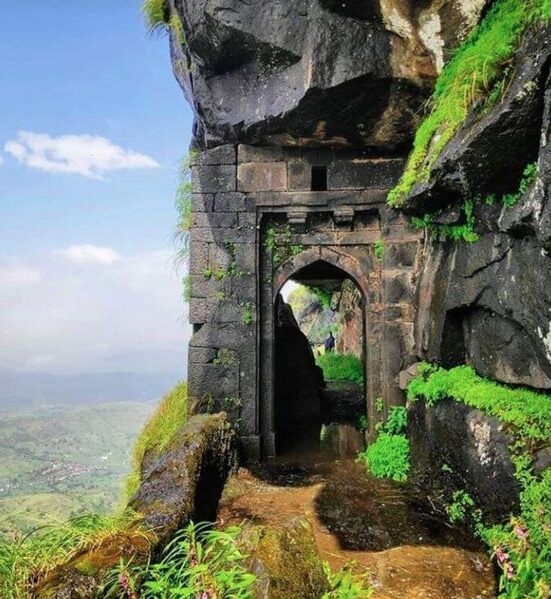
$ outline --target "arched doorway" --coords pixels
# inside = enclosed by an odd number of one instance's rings
[[[320,445],[340,453],[359,451],[361,442],[360,430],[366,414],[366,361],[365,300],[361,290],[353,278],[341,268],[322,259],[317,259],[299,268],[287,278],[277,291],[274,299],[273,334],[273,419],[276,453],[319,450]]]

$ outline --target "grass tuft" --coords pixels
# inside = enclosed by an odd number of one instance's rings
[[[137,515],[128,511],[115,517],[96,515],[87,515],[72,519],[62,524],[40,528],[22,537],[17,537],[10,541],[0,540],[0,596],[4,599],[25,599],[32,596],[37,584],[57,568],[65,564],[85,551],[91,551],[111,541],[116,542],[122,535],[126,538],[139,537],[148,545],[152,538],[139,528],[139,519]]]
[[[168,7],[165,0],[144,0],[142,6],[141,11],[146,23],[149,33],[154,34],[167,32],[170,21],[170,16]]]
[[[124,507],[136,492],[141,480],[141,464],[146,453],[151,452],[157,455],[161,453],[170,446],[179,430],[186,421],[188,413],[187,382],[179,382],[161,401],[158,408],[144,427],[135,444],[132,459],[132,469],[125,482],[124,495]]]

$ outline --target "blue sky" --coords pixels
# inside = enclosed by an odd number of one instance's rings
[[[173,204],[178,162],[187,152],[191,128],[191,112],[172,76],[167,39],[149,37],[141,20],[139,0],[19,0],[3,13],[0,28],[0,366],[12,369],[57,372],[132,370],[169,371],[184,369],[184,348],[188,334],[180,294],[180,276],[172,266],[172,231],[176,217]]]

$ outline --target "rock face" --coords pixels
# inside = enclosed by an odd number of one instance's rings
[[[305,599],[317,599],[330,589],[327,577],[324,573],[313,532],[312,526],[306,518],[296,518],[287,524],[280,526],[258,526],[246,532],[243,541],[244,550],[249,555],[248,568],[257,578],[253,593],[254,599],[287,599],[294,597]]]
[[[275,341],[275,368],[274,377],[275,383],[274,394],[277,407],[276,414],[276,426],[279,433],[278,444],[280,448],[292,446],[297,439],[297,431],[301,431],[301,437],[311,439],[314,443],[318,441],[321,424],[321,389],[323,382],[323,375],[317,366],[307,338],[301,331],[294,318],[291,308],[280,298],[277,305],[277,314]]]
[[[352,281],[348,280],[343,282],[338,304],[339,320],[338,319],[339,329],[336,344],[336,350],[340,353],[356,355],[360,360],[364,359],[363,353],[364,349],[363,339],[364,335],[364,319],[361,294]]]
[[[187,44],[182,44],[181,37],[173,35],[171,44],[174,72],[196,114],[195,137],[198,148],[203,149],[224,143],[244,143],[268,145],[321,145],[375,148],[379,150],[392,151],[407,147],[419,118],[420,110],[442,65],[444,52],[454,47],[477,22],[487,0],[365,0],[259,0],[255,2],[236,0],[169,0],[170,12],[181,19]]]
[[[476,197],[498,194],[493,206],[481,201],[475,204],[476,229],[481,238],[479,242],[451,244],[432,242],[428,247],[418,293],[419,310],[416,328],[417,355],[426,359],[439,360],[447,365],[469,362],[482,374],[506,383],[527,385],[540,389],[551,389],[551,259],[551,153],[549,143],[551,128],[551,95],[549,69],[551,57],[551,28],[538,26],[526,36],[516,58],[514,76],[502,101],[481,116],[474,109],[468,121],[444,150],[434,166],[429,181],[414,189],[408,202],[407,210],[415,215],[441,208],[443,216],[458,215],[461,203]],[[499,194],[517,192],[524,167],[535,160],[539,166],[536,179],[514,207],[503,207]]]
[[[196,522],[215,521],[217,507],[226,479],[237,464],[237,449],[235,433],[227,421],[225,413],[207,415],[197,415],[190,418],[182,428],[173,444],[159,456],[145,454],[142,466],[142,481],[138,491],[128,506],[143,516],[142,524],[146,527],[155,531],[160,547],[170,540],[173,534],[192,520]]]
[[[411,478],[427,492],[433,504],[443,508],[451,502],[453,492],[461,488],[470,494],[487,519],[497,520],[512,511],[516,507],[520,486],[514,475],[514,470],[509,449],[512,439],[497,420],[454,400],[442,400],[432,407],[427,407],[423,401],[418,400],[409,404],[408,428],[412,469]]]

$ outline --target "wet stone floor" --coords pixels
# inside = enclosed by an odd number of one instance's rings
[[[311,522],[321,556],[335,571],[351,561],[360,572],[368,571],[375,589],[374,599],[478,599],[495,597],[495,579],[492,566],[483,548],[466,532],[449,524],[427,510],[407,486],[370,477],[362,466],[351,459],[331,459],[321,454],[302,455],[293,457],[283,457],[241,470],[227,485],[219,510],[219,521],[225,525],[246,521],[256,524],[283,524],[299,516],[306,516]]]

